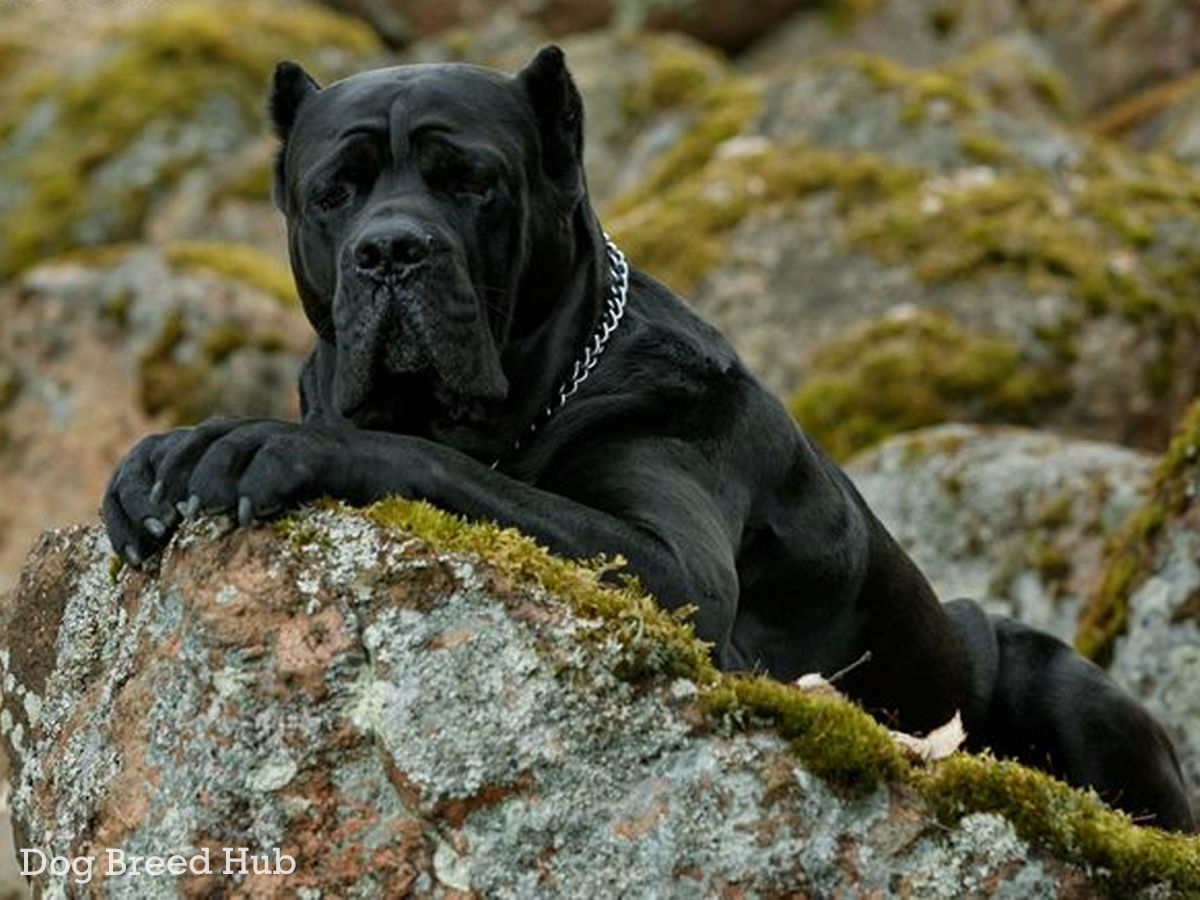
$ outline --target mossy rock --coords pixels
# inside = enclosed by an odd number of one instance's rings
[[[268,2],[239,3],[185,0],[102,23],[84,39],[98,48],[70,67],[55,63],[18,68],[0,115],[0,168],[8,173],[0,188],[0,216],[4,237],[0,247],[0,276],[9,275],[64,249],[137,238],[150,208],[189,173],[211,167],[266,130],[264,99],[270,73],[279,58],[301,58],[322,78],[357,69],[378,50],[376,39],[362,24],[315,6],[283,6]]]
[[[75,836],[103,833],[132,852],[161,839],[172,810],[186,809],[189,846],[204,847],[209,834],[253,835],[267,818],[311,885],[341,890],[402,879],[494,894],[597,897],[615,882],[624,893],[679,887],[709,896],[733,884],[767,894],[872,890],[955,896],[963,878],[1043,897],[1065,887],[1086,893],[1200,890],[1200,845],[1193,839],[1141,829],[1091,796],[1017,765],[962,754],[925,767],[910,763],[883,728],[846,700],[751,676],[716,673],[688,628],[632,585],[612,584],[610,561],[584,566],[553,558],[525,536],[489,525],[473,525],[421,503],[395,499],[360,512],[324,503],[269,526],[239,530],[216,518],[185,524],[155,571],[108,570],[109,550],[100,527],[54,531],[40,541],[13,600],[16,613],[42,623],[4,656],[6,736],[14,761],[16,839],[61,852],[51,821],[79,822]],[[120,696],[87,703],[94,683],[120,678]],[[78,756],[100,747],[115,763],[81,769]],[[85,785],[43,775],[47,757],[62,772],[83,771]],[[144,792],[130,808],[111,806],[121,787]],[[392,826],[346,831],[347,817]],[[539,880],[538,860],[552,866],[553,879]]]
[[[984,420],[1019,423],[1036,420],[1039,408],[1061,400],[1068,388],[1061,373],[1029,363],[1011,340],[972,334],[943,316],[920,312],[873,323],[824,345],[815,353],[808,378],[791,400],[791,410],[798,420],[835,458],[844,459],[890,435],[941,422],[956,420]]]
[[[373,521],[417,535],[438,550],[477,554],[521,583],[534,584],[567,602],[575,613],[601,626],[583,638],[619,642],[629,654],[618,667],[619,676],[636,683],[684,678],[699,687],[699,705],[711,728],[743,730],[766,728],[783,737],[806,769],[854,798],[881,784],[916,793],[944,826],[950,826],[975,813],[996,813],[1008,819],[1022,838],[1068,862],[1083,865],[1113,892],[1132,891],[1157,882],[1184,892],[1200,892],[1200,841],[1137,826],[1126,815],[1107,808],[1094,794],[1074,789],[1044,773],[985,755],[956,754],[927,768],[912,764],[879,724],[844,698],[806,691],[759,676],[723,674],[716,670],[683,615],[667,614],[634,583],[617,588],[607,583],[614,561],[602,560],[582,565],[558,559],[519,532],[488,523],[474,524],[423,502],[392,499],[365,510]],[[285,533],[297,531],[312,540],[311,524],[303,517],[283,525]]]
[[[698,123],[693,145],[684,144],[636,189],[616,199],[608,209],[611,230],[635,262],[686,295],[701,287],[706,276],[724,259],[729,233],[757,211],[797,201],[811,194],[833,192],[841,209],[846,213],[859,204],[878,200],[919,180],[919,173],[865,154],[831,152],[798,141],[776,145],[758,137],[730,134],[724,118],[748,113],[746,106],[753,103],[749,85],[741,85],[729,110],[719,110],[712,125]]]
[[[818,348],[842,330],[885,317],[894,305],[912,305],[969,324],[969,331],[1008,341],[1029,371],[1024,390],[1006,386],[1000,403],[982,379],[974,414],[1003,421],[1050,423],[1085,437],[1114,439],[1153,449],[1163,446],[1172,424],[1200,385],[1200,376],[1187,361],[1200,351],[1200,294],[1192,249],[1200,240],[1200,176],[1166,157],[1132,153],[1049,120],[1020,120],[953,73],[980,60],[954,60],[926,71],[859,54],[811,60],[779,73],[753,91],[759,111],[713,142],[699,121],[692,134],[703,149],[662,175],[656,172],[608,206],[610,229],[635,261],[692,299],[699,310],[727,332],[771,387],[790,394],[808,380]],[[928,405],[919,402],[909,421],[929,424]],[[874,429],[845,449],[885,435]]]
[[[255,248],[242,245],[195,241],[169,244],[161,249],[161,259],[182,284],[201,278],[213,282],[228,300],[213,310],[186,301],[172,306],[160,323],[157,332],[138,354],[139,392],[144,411],[151,416],[165,416],[176,425],[191,425],[217,413],[280,414],[290,411],[301,354],[307,343],[307,333],[290,270],[282,262]],[[256,293],[271,298],[281,309],[278,313],[259,308],[252,296]],[[235,375],[229,364],[239,358],[252,369]],[[263,381],[257,390],[251,386],[256,369]]]
[[[1070,643],[1074,638],[1079,610],[1094,589],[1107,542],[1144,499],[1154,457],[1108,443],[1068,439],[1047,431],[1008,426],[946,424],[897,435],[848,461],[845,468],[869,506],[922,571],[940,598],[968,597],[977,599],[990,613],[1010,616]]]
[[[303,355],[311,342],[311,332],[301,312],[289,271],[281,261],[253,247],[215,242],[177,242],[157,248],[133,244],[75,250],[29,272],[17,284],[69,305],[69,316],[56,328],[65,334],[78,327],[112,354],[114,346],[132,362],[140,413],[175,425],[189,425],[215,414],[290,416],[295,406],[295,385]]]
[[[1111,664],[1117,642],[1130,626],[1130,596],[1152,576],[1163,555],[1170,549],[1172,526],[1182,526],[1185,535],[1190,528],[1188,523],[1200,510],[1196,500],[1200,490],[1200,404],[1199,400],[1189,410],[1157,467],[1147,501],[1129,519],[1111,542],[1103,575],[1098,588],[1082,611],[1075,642],[1078,651],[1104,665]],[[1181,616],[1188,619],[1190,612],[1184,611]]]
[[[688,167],[685,159],[710,152],[719,141],[735,133],[756,108],[753,97],[747,97],[747,79],[737,74],[725,59],[710,48],[680,35],[605,32],[568,36],[561,42],[573,75],[585,99],[587,132],[585,163],[592,200],[600,207],[651,171],[661,180],[665,173]],[[500,60],[501,66],[520,66],[524,59]]]
[[[1134,513],[1111,543],[1102,579],[1081,616],[1075,642],[1079,650],[1109,668],[1110,674],[1169,726],[1184,774],[1194,789],[1200,789],[1200,696],[1195,689],[1200,677],[1200,400],[1184,418],[1167,451],[1159,461],[1152,488],[1143,506]]]

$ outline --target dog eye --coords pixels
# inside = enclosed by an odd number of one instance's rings
[[[484,199],[490,195],[494,186],[494,180],[489,173],[462,165],[446,165],[434,170],[432,181],[435,188],[446,192],[478,199]]]
[[[320,210],[327,212],[332,211],[342,206],[352,198],[352,191],[346,184],[336,183],[319,191],[316,195],[313,202]]]

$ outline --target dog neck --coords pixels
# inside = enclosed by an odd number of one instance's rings
[[[573,265],[561,285],[554,303],[537,327],[509,342],[502,353],[502,366],[510,384],[509,396],[504,402],[501,417],[503,424],[503,443],[492,450],[493,457],[508,457],[532,428],[536,429],[545,418],[547,407],[556,408],[560,391],[569,382],[586,349],[603,323],[610,296],[611,275],[606,237],[590,210],[577,218]]]
[[[607,261],[607,293],[602,317],[584,343],[582,350],[575,359],[570,374],[560,383],[555,395],[530,423],[526,431],[513,442],[505,456],[517,453],[576,393],[598,363],[612,335],[618,327],[624,314],[628,296],[630,270],[624,254],[605,233],[605,257]],[[504,457],[494,460],[491,468],[498,468]]]

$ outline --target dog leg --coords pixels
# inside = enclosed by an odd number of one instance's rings
[[[1175,831],[1196,832],[1196,823],[1171,738],[1153,717],[1099,668],[1058,639],[1008,618],[986,615],[974,602],[959,600],[945,605],[946,611],[976,660],[984,661],[971,692],[980,705],[964,715],[971,750],[990,749],[994,754],[1048,770],[1072,785],[1095,789],[1106,802],[1144,822]]]

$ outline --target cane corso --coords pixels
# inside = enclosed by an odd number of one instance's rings
[[[363,505],[392,494],[424,499],[463,515],[513,525],[568,558],[618,554],[665,606],[695,605],[694,627],[725,670],[760,670],[785,681],[810,672],[833,673],[868,655],[838,685],[883,720],[914,733],[940,725],[961,709],[972,745],[1047,767],[1075,784],[1092,786],[1116,805],[1167,828],[1193,830],[1193,818],[1170,740],[1146,712],[1064,644],[962,600],[941,606],[923,576],[868,509],[850,482],[741,363],[727,342],[667,288],[626,263],[590,206],[582,164],[583,108],[560,50],[545,48],[515,77],[467,64],[413,65],[367,72],[322,88],[296,63],[278,65],[269,108],[280,141],[274,197],[287,219],[295,282],[318,340],[301,374],[302,421],[219,420],[146,438],[123,460],[113,477],[102,508],[113,546],[135,565],[162,548],[180,517],[226,512],[245,524],[323,494]]]

